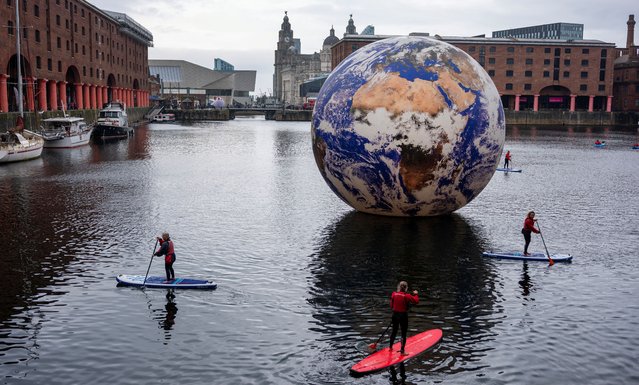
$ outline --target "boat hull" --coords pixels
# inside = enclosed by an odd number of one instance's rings
[[[126,138],[133,134],[133,130],[131,127],[123,126],[97,125],[96,126],[93,131],[93,137],[97,139],[107,140],[111,139]]]
[[[40,157],[43,149],[43,144],[44,140],[40,137],[30,134],[32,135],[30,139],[26,139],[22,136],[22,142],[0,144],[0,163],[5,163],[16,162],[33,159]]]
[[[44,143],[44,147],[51,149],[73,148],[89,144],[89,142],[93,131],[89,131],[84,133],[61,138],[62,139],[55,139],[49,140],[45,139]]]

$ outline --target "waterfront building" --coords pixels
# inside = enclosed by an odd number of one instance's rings
[[[619,49],[619,55],[614,62],[614,80],[615,110],[626,112],[639,112],[639,56],[638,47],[634,43],[634,32],[635,24],[634,15],[630,15],[627,24],[627,36],[626,49]]]
[[[331,27],[329,35],[324,39],[320,53],[306,54],[301,54],[301,40],[295,37],[286,11],[279,34],[275,56],[273,82],[273,93],[275,98],[286,105],[301,105],[306,101],[301,89],[302,84],[312,79],[326,77],[332,69],[332,46],[341,40],[335,34],[335,29]],[[348,28],[355,28],[351,17]]]
[[[214,61],[214,70],[217,71],[234,71],[235,67],[231,64],[219,58],[215,58]]]
[[[251,101],[249,93],[255,91],[256,71],[250,70],[218,71],[182,60],[154,60],[149,60],[149,70],[152,76],[159,76],[161,87],[160,98],[170,101],[172,107],[187,108],[205,107],[213,104],[214,100],[223,99],[225,106],[240,105],[248,105]]]
[[[523,27],[492,32],[492,38],[511,38],[534,39],[574,40],[582,40],[584,25],[580,24],[559,22],[559,23],[546,24],[542,25]]]
[[[149,98],[148,85],[148,48],[153,45],[153,36],[150,32],[126,14],[102,10],[85,1],[59,0],[43,2],[38,0],[19,0],[19,18],[20,30],[16,31],[16,0],[8,0],[0,9],[0,23],[2,27],[4,43],[0,47],[0,112],[18,111],[18,103],[15,90],[18,82],[17,62],[20,62],[23,81],[23,106],[25,111],[39,111],[56,110],[62,108],[97,109],[110,100],[121,100],[128,106],[147,106]],[[21,37],[21,55],[18,61],[16,45],[16,33]]]
[[[517,111],[526,110],[553,109],[571,111],[583,110],[588,111],[611,111],[613,95],[613,63],[615,56],[615,45],[597,40],[561,40],[441,36],[436,34],[433,38],[452,44],[465,51],[482,65],[493,80],[501,96],[505,108]],[[370,43],[391,36],[373,35],[369,36],[355,35],[345,35],[343,39],[332,47],[333,68],[354,51]],[[413,33],[414,36],[430,36],[426,33]]]

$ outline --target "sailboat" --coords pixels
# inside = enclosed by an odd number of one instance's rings
[[[19,1],[15,1],[16,11],[16,51],[18,87],[17,94],[17,102],[19,109],[19,115],[16,120],[16,124],[14,128],[9,130],[5,133],[0,134],[0,163],[4,163],[13,162],[37,158],[41,155],[44,143],[43,138],[35,133],[27,130],[24,127],[23,94],[22,85],[20,40],[21,32],[19,18]]]

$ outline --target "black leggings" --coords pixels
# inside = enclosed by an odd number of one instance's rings
[[[165,261],[165,268],[167,280],[170,280],[175,279],[175,274],[172,266],[175,261],[175,256],[173,256],[170,263],[166,263]]]
[[[405,347],[407,334],[408,322],[408,312],[393,312],[392,317],[392,330],[390,338],[390,348],[392,349],[396,335],[398,330],[398,326],[401,327],[401,350],[403,351]]]
[[[531,231],[522,230],[522,234],[524,235],[525,242],[524,253],[528,253],[528,248],[531,241]]]

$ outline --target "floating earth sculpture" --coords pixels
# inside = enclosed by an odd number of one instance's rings
[[[421,37],[395,37],[374,42],[355,51],[333,70],[320,91],[314,109],[312,123],[313,152],[320,172],[331,189],[343,200],[358,211],[389,216],[432,216],[450,213],[466,205],[484,189],[494,173],[500,158],[505,136],[505,119],[500,96],[490,77],[476,61],[455,46],[433,39]]]

